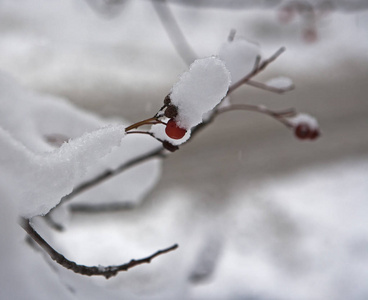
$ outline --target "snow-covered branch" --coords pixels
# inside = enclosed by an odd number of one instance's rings
[[[36,232],[27,219],[21,218],[19,222],[20,225],[27,233],[32,239],[35,242],[49,255],[51,259],[55,261],[62,266],[67,269],[69,269],[76,273],[83,275],[90,276],[102,276],[108,279],[111,277],[116,276],[119,272],[126,271],[136,266],[143,264],[147,264],[151,262],[156,257],[167,253],[172,251],[178,248],[177,244],[162,250],[159,250],[151,255],[145,258],[139,259],[132,259],[130,262],[119,265],[109,266],[87,266],[78,264],[68,259],[53,248]]]

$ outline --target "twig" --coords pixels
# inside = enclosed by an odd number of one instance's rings
[[[83,275],[92,276],[103,276],[107,279],[113,276],[116,276],[119,272],[123,271],[127,271],[132,268],[138,265],[151,262],[151,260],[158,256],[172,251],[178,248],[178,245],[176,244],[170,247],[156,252],[148,257],[137,260],[133,259],[129,262],[124,264],[113,266],[91,266],[80,265],[74,262],[69,260],[62,255],[53,248],[36,232],[30,224],[29,220],[22,218],[19,223],[20,225],[28,234],[52,259],[65,268],[69,269],[76,273]]]
[[[236,34],[236,30],[235,29],[231,29],[228,36],[228,42],[232,42],[234,39]]]
[[[61,204],[71,199],[85,191],[101,183],[114,176],[119,174],[129,168],[139,163],[141,163],[155,157],[164,157],[164,149],[161,147],[159,147],[150,152],[134,158],[116,168],[117,169],[111,170],[105,171],[105,172],[90,180],[85,182],[73,189],[71,193],[67,195],[62,198],[60,204]]]
[[[261,63],[260,62],[256,60],[255,66],[252,72],[247,75],[237,82],[230,86],[227,95],[231,94],[231,93],[242,85],[245,84],[252,78],[258,74],[262,71],[271,63],[275,60],[285,51],[285,47],[283,47],[278,50],[269,58],[265,60]]]
[[[294,89],[295,88],[294,85],[290,85],[289,87],[283,88],[279,88],[267,85],[267,84],[260,82],[254,81],[249,79],[245,84],[261,89],[266,90],[272,92],[281,94]]]
[[[116,203],[98,204],[71,204],[69,207],[70,211],[74,213],[95,213],[114,212],[124,210],[128,210],[132,209],[136,207],[136,205],[131,202],[125,202],[121,203],[117,202]]]
[[[171,41],[176,50],[179,55],[188,66],[197,58],[197,56],[194,51],[189,44],[178,23],[168,5],[166,0],[154,0],[152,2],[153,6]]]
[[[285,118],[293,116],[296,114],[295,110],[292,108],[286,110],[280,111],[273,111],[262,105],[255,105],[239,104],[235,104],[217,110],[216,115],[230,111],[243,110],[252,111],[260,113],[265,114],[279,121],[288,127],[292,127],[291,125]]]
[[[139,128],[141,126],[145,125],[149,125],[162,123],[164,122],[160,121],[157,117],[152,117],[138,122],[131,125],[126,128],[125,127],[125,132],[127,132],[127,134],[130,130]]]

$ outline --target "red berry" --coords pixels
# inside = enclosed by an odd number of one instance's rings
[[[309,139],[313,140],[319,137],[320,133],[318,129],[314,129],[316,130],[312,130],[309,135]]]
[[[310,129],[307,123],[302,123],[295,127],[295,131],[294,132],[297,138],[298,137],[300,139],[306,139],[308,138],[310,133]]]
[[[319,137],[320,133],[318,129],[313,129],[306,123],[301,123],[295,127],[294,132],[297,138],[298,137],[300,139],[309,139],[313,140]]]
[[[165,130],[166,133],[170,138],[175,139],[181,139],[186,134],[186,130],[182,128],[179,127],[173,119],[170,119],[167,124]]]
[[[305,28],[302,34],[304,41],[308,43],[313,43],[317,41],[318,39],[318,35],[316,29],[312,28],[307,28],[306,30]]]

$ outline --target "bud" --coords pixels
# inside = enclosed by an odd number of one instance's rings
[[[178,112],[177,107],[171,104],[166,108],[166,109],[164,113],[164,114],[166,117],[172,119],[170,118],[175,118],[177,116]]]

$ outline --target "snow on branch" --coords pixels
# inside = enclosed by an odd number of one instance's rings
[[[80,265],[74,262],[69,260],[62,255],[53,248],[38,234],[30,224],[29,220],[21,218],[19,224],[27,233],[52,259],[65,268],[71,270],[76,273],[83,275],[90,276],[102,276],[108,279],[111,277],[116,276],[119,272],[126,271],[134,267],[142,264],[149,263],[158,256],[165,254],[174,250],[178,248],[177,244],[162,250],[159,250],[151,255],[145,258],[139,259],[133,259],[129,262],[124,264],[119,265],[107,266],[90,266]]]

